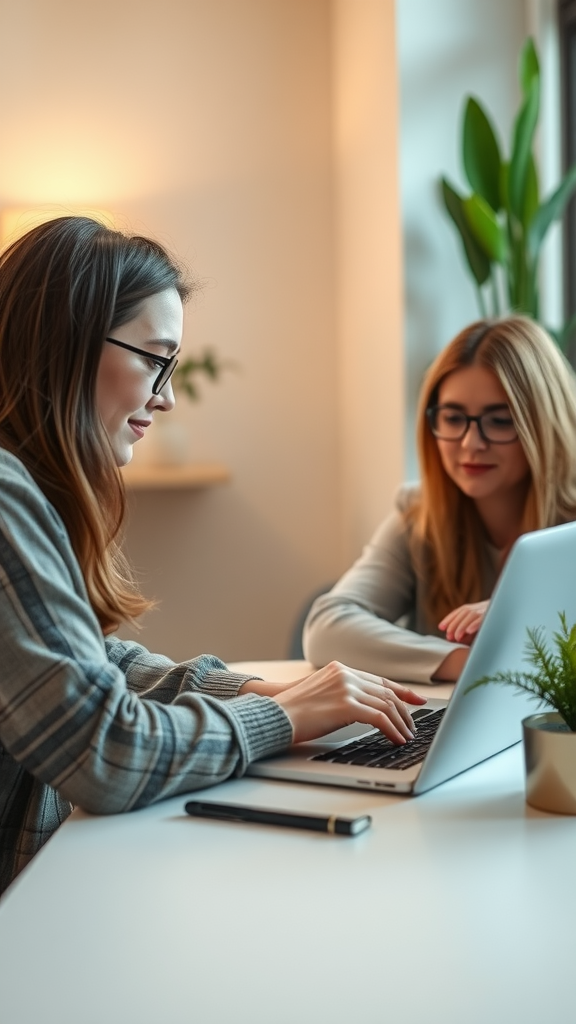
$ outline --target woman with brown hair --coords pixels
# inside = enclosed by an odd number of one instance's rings
[[[523,533],[576,519],[576,382],[571,369],[543,328],[524,316],[510,316],[499,320],[476,322],[460,333],[435,360],[425,377],[419,401],[417,431],[422,483],[401,488],[394,513],[381,525],[357,562],[328,593],[316,599],[304,629],[304,653],[318,666],[335,657],[361,669],[415,682],[452,681],[458,678],[500,572],[513,543]]]
[[[76,804],[97,814],[124,811],[242,774],[250,762],[354,721],[372,724],[400,745],[413,736],[412,721],[404,702],[423,703],[422,699],[398,684],[335,664],[293,684],[280,684],[231,673],[221,660],[207,654],[180,664],[112,635],[119,623],[134,620],[148,605],[137,588],[119,545],[126,501],[119,467],[130,461],[133,446],[151,426],[154,416],[175,406],[170,380],[181,343],[184,301],[190,290],[176,261],[155,241],[114,231],[88,218],[63,217],[34,229],[0,255],[0,678],[0,892],[10,883]]]

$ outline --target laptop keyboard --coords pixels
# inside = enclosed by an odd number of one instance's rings
[[[342,764],[361,765],[373,768],[390,768],[403,770],[421,762],[428,751],[446,708],[442,708],[432,711],[420,710],[415,712],[413,717],[417,725],[417,732],[414,739],[401,746],[396,745],[381,733],[371,733],[349,742],[342,746],[311,757],[310,760]]]

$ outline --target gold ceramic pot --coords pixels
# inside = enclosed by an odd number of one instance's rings
[[[558,713],[550,712],[532,715],[522,721],[526,772],[526,799],[529,804],[539,809],[555,813],[576,814],[576,732],[572,732]]]

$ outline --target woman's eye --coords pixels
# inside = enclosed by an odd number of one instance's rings
[[[145,357],[145,361],[151,370],[159,370],[163,368],[163,363],[153,357]]]
[[[502,429],[512,426],[513,422],[510,416],[503,414],[499,415],[494,415],[487,417],[487,426]]]
[[[456,412],[443,412],[441,418],[443,422],[449,425],[461,425],[465,421],[465,417],[461,414]]]

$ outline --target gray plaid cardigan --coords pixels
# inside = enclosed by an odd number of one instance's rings
[[[94,813],[119,813],[242,774],[251,761],[284,748],[291,742],[292,730],[288,717],[275,701],[252,694],[236,695],[246,676],[230,673],[220,660],[206,654],[179,665],[134,643],[103,636],[88,600],[83,578],[62,521],[19,460],[0,448],[0,893],[29,861],[70,812],[72,803]]]

